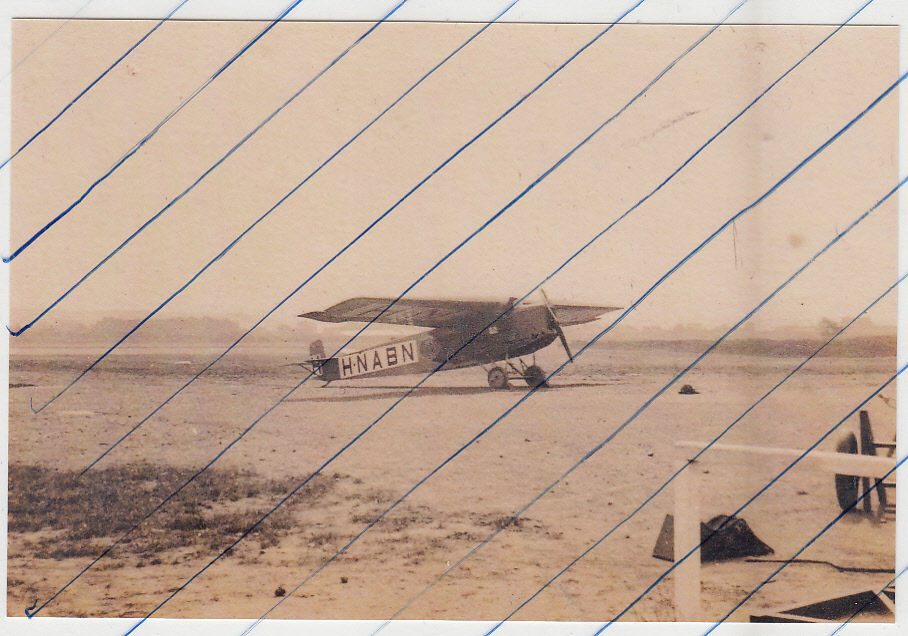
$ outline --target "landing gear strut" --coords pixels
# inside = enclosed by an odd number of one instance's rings
[[[506,367],[502,366],[493,366],[488,371],[488,381],[490,388],[497,390],[509,388],[511,380],[523,379],[530,388],[547,387],[545,372],[538,366],[534,364],[528,366],[522,359],[519,360],[520,368],[516,367],[510,360],[506,360]]]

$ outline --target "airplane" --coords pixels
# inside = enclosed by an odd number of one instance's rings
[[[374,322],[397,325],[427,327],[432,330],[406,338],[397,339],[369,348],[326,359],[323,343],[319,339],[310,344],[310,359],[299,364],[328,383],[338,380],[358,379],[431,372],[444,362],[443,370],[480,366],[486,371],[488,384],[493,389],[507,389],[512,380],[523,380],[531,388],[545,386],[546,374],[535,362],[535,352],[559,339],[572,363],[573,357],[562,328],[594,321],[604,314],[622,308],[584,305],[551,305],[544,293],[542,304],[516,303],[517,298],[512,298],[506,302],[463,300],[402,299],[359,297],[345,300],[325,310],[302,313],[299,317],[330,323],[353,322]],[[525,363],[522,357],[533,354],[532,364]],[[505,315],[488,327],[500,314]]]

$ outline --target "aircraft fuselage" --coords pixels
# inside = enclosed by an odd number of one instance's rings
[[[319,376],[325,381],[431,372],[444,362],[443,370],[489,364],[530,354],[552,343],[558,337],[545,306],[519,307],[509,312],[490,327],[486,328],[507,306],[502,304],[501,309],[488,317],[484,316],[469,324],[459,324],[455,327],[438,328],[406,338],[402,338],[360,351],[339,355],[320,364]]]

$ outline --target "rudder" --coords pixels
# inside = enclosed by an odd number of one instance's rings
[[[325,349],[322,341],[319,339],[310,343],[309,349],[310,359],[315,360],[324,360],[326,357]]]

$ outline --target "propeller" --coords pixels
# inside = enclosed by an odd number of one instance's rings
[[[566,352],[570,362],[573,362],[573,357],[568,345],[566,337],[554,311],[544,290],[540,288],[540,291],[544,300],[545,305],[548,311],[552,326],[555,330]]]

